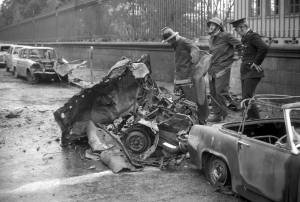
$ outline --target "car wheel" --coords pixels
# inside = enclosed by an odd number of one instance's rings
[[[14,77],[17,78],[19,77],[17,72],[16,67],[14,67],[13,72]]]
[[[141,154],[150,148],[151,142],[149,135],[149,130],[146,128],[139,125],[138,126],[134,126],[125,131],[125,133],[122,138],[122,141],[125,147],[132,153],[137,155]]]
[[[62,77],[61,76],[61,81],[64,82],[68,82],[69,81],[68,74],[66,75]]]
[[[218,188],[218,187],[226,185],[230,180],[230,174],[227,166],[225,162],[220,158],[216,156],[212,156],[209,158],[207,158],[205,165],[205,173],[207,180],[211,183],[213,187]]]
[[[40,79],[39,75],[33,74],[29,71],[31,70],[27,70],[27,81],[30,83],[34,83],[32,84],[38,83]]]
[[[6,72],[9,72],[9,69],[6,62],[5,61],[4,67],[6,68]]]

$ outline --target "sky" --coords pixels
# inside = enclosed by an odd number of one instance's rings
[[[3,0],[0,0],[0,7],[2,4]]]

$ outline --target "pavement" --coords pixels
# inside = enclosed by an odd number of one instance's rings
[[[25,201],[31,202],[46,201],[117,201],[145,201],[149,202],[160,201],[170,201],[179,202],[183,201],[228,202],[243,202],[243,199],[219,193],[208,183],[203,172],[192,165],[189,159],[184,160],[179,166],[171,166],[164,170],[152,167],[146,167],[142,172],[135,172],[123,171],[118,174],[112,173],[107,166],[98,161],[83,159],[86,149],[90,147],[87,142],[77,145],[73,144],[67,147],[61,147],[59,143],[61,134],[60,129],[53,116],[53,112],[66,103],[70,98],[81,90],[100,82],[102,77],[106,75],[107,70],[94,70],[92,84],[90,68],[77,68],[70,77],[70,83],[50,82],[44,82],[32,85],[22,78],[16,78],[10,73],[0,68],[0,192],[0,201],[6,202]],[[226,121],[241,121],[241,112],[231,111]],[[273,117],[277,112],[268,108],[261,108],[262,117],[268,114]],[[173,85],[170,83],[158,82],[159,85],[171,90]],[[7,114],[17,110],[19,116],[7,118]],[[278,114],[283,113],[278,110]]]
[[[179,166],[171,166],[164,170],[153,167],[147,167],[141,172],[130,172],[125,170],[117,174],[112,173],[107,166],[98,161],[90,160],[83,158],[86,150],[89,146],[87,142],[83,142],[77,145],[73,144],[67,147],[61,147],[59,143],[61,134],[60,128],[54,119],[53,112],[66,103],[70,97],[82,90],[67,83],[61,83],[57,81],[42,82],[37,84],[29,84],[24,78],[16,78],[10,73],[0,68],[0,198],[0,202],[12,202],[21,201],[32,202],[49,201],[53,202],[86,201],[108,201],[123,202],[140,201],[144,202],[167,201],[179,202],[184,201],[217,202],[244,202],[241,198],[218,193],[207,181],[203,172],[194,167],[188,159],[184,160]],[[78,69],[77,74],[83,78],[89,75],[88,70]],[[13,111],[18,111],[18,116],[9,118],[6,116]],[[97,78],[102,76],[100,70],[93,75]]]

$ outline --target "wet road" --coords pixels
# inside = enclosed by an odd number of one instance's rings
[[[0,69],[0,171],[0,202],[28,201],[32,202],[49,201],[187,201],[200,201],[215,202],[219,201],[240,202],[244,200],[215,192],[206,180],[203,173],[191,165],[188,160],[183,162],[180,167],[170,167],[165,170],[160,170],[154,167],[146,167],[142,172],[134,172],[124,171],[118,174],[114,174],[104,165],[99,161],[86,160],[81,158],[85,151],[83,147],[73,145],[63,148],[59,146],[60,130],[52,115],[55,110],[60,107],[73,95],[80,90],[65,83],[50,82],[31,85],[22,79],[13,77],[10,73],[6,73],[4,69]],[[5,118],[6,114],[16,110],[21,113],[15,118]]]

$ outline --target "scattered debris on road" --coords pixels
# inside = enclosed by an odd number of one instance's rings
[[[10,113],[4,117],[8,118],[14,118],[19,117],[21,113],[23,110],[24,109],[15,109],[17,110],[10,111]]]
[[[97,167],[94,165],[92,166],[91,167],[90,165],[89,170],[95,169]]]
[[[54,69],[56,73],[63,77],[67,75],[67,74],[71,74],[74,69],[81,67],[85,65],[86,65],[87,61],[77,60],[72,61],[68,62],[67,60],[63,59],[61,60],[57,60],[54,64]]]

